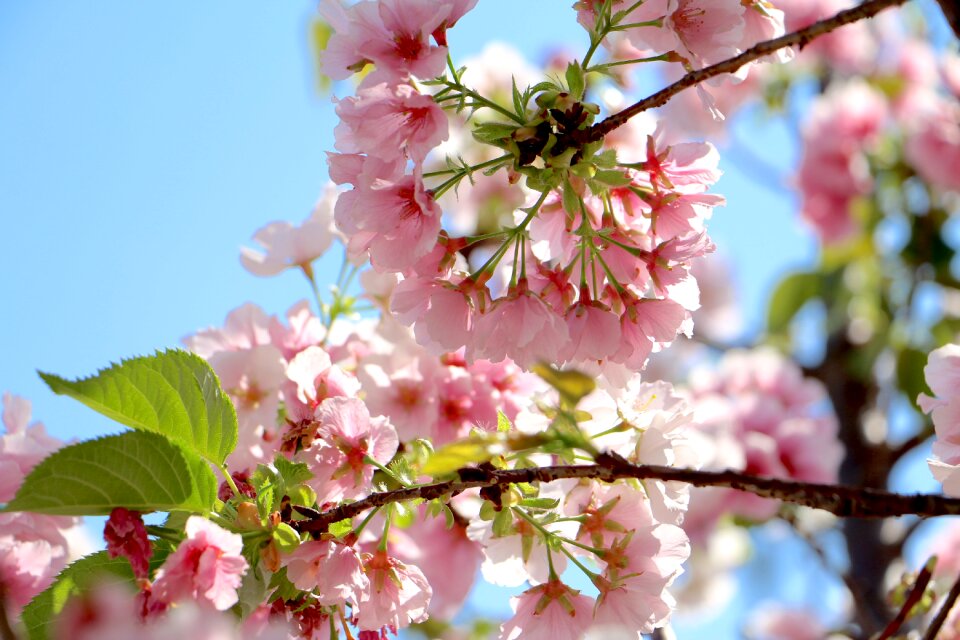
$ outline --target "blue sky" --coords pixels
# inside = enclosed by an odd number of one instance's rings
[[[110,422],[47,390],[34,373],[37,368],[70,377],[89,374],[112,361],[176,345],[185,334],[221,322],[230,310],[249,299],[276,314],[310,292],[293,272],[274,279],[256,279],[239,267],[238,250],[259,226],[276,219],[303,220],[326,180],[325,151],[332,149],[333,110],[329,95],[317,93],[307,34],[314,3],[299,1],[268,3],[245,0],[147,3],[113,0],[85,3],[63,0],[35,2],[0,2],[0,217],[5,235],[0,258],[0,297],[4,307],[0,346],[0,388],[31,398],[35,414],[58,438],[81,438],[117,430]],[[758,186],[743,152],[724,156],[721,166],[727,172],[717,189],[730,203],[716,212],[709,230],[720,251],[732,259],[749,327],[760,327],[765,297],[783,272],[812,263],[814,244],[794,216],[795,202],[791,194]],[[484,0],[450,35],[455,59],[477,53],[489,39],[506,40],[535,61],[551,48],[583,49],[586,39],[566,1]],[[737,134],[779,171],[787,173],[797,154],[784,130],[741,119]],[[332,266],[326,262],[318,270],[322,277]],[[723,628],[733,629],[733,612]]]

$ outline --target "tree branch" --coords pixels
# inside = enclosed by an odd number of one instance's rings
[[[876,640],[887,640],[895,635],[906,621],[915,605],[921,600],[932,577],[933,566],[929,561],[921,570],[918,574],[913,586],[910,592],[905,599],[897,615],[885,628]]]
[[[601,464],[585,465],[566,465],[490,471],[466,467],[459,471],[459,479],[371,494],[366,498],[322,512],[297,507],[297,511],[309,519],[291,522],[298,531],[323,532],[332,523],[356,516],[369,509],[393,503],[417,499],[430,500],[472,489],[531,482],[550,482],[561,479],[586,478],[609,482],[626,478],[677,481],[701,487],[725,487],[827,511],[842,517],[882,518],[909,514],[924,517],[947,515],[960,515],[960,499],[931,494],[904,495],[879,490],[756,477],[736,471],[700,471],[652,465],[633,465],[613,455],[603,454],[597,458]]]
[[[958,576],[937,614],[923,635],[923,640],[934,640],[946,621],[949,614],[960,594],[960,576]]]
[[[802,49],[807,44],[814,39],[847,24],[871,17],[886,8],[903,4],[907,0],[869,0],[859,6],[839,12],[835,16],[815,23],[801,30],[770,40],[761,42],[732,58],[710,66],[690,72],[676,82],[594,125],[588,129],[573,133],[579,143],[587,143],[597,141],[641,112],[664,105],[675,95],[710,78],[727,73],[731,73],[748,63],[790,46],[798,46]]]

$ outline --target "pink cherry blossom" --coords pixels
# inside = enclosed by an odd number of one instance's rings
[[[521,638],[532,640],[575,640],[581,637],[592,621],[593,599],[582,595],[576,590],[572,589],[555,579],[541,585],[533,587],[510,601],[516,614],[501,626],[499,638],[503,640],[514,640]]]
[[[560,349],[568,339],[568,330],[562,318],[542,300],[530,291],[526,280],[521,280],[506,297],[496,300],[491,308],[477,319],[474,340],[467,353],[470,359],[481,358],[496,362],[502,361],[508,357],[522,367],[527,368],[539,360],[552,362],[558,359]]]
[[[326,606],[341,605],[345,602],[351,602],[356,606],[365,590],[369,588],[369,581],[363,571],[360,556],[354,548],[332,540],[310,541],[303,543],[290,555],[283,559],[283,563],[287,570],[287,576],[297,589],[313,592],[318,604]]]
[[[798,367],[772,349],[757,349],[752,351],[729,351],[715,368],[701,367],[691,375],[692,401],[697,427],[716,446],[711,459],[705,462],[707,468],[740,468],[753,475],[788,478],[821,483],[836,482],[844,449],[837,437],[838,424],[825,389],[819,381],[805,378]],[[709,498],[696,489],[690,508],[692,513],[706,509],[715,515],[725,509],[759,521],[769,517],[778,509],[775,502],[738,492],[727,491],[711,493]]]
[[[928,93],[923,104],[917,106],[908,129],[908,135],[904,148],[905,156],[922,178],[939,188],[956,192],[960,192],[960,152],[960,106],[956,100],[949,100]]]
[[[269,343],[238,351],[222,351],[209,356],[208,360],[220,378],[221,384],[233,400],[238,416],[238,444],[227,460],[231,468],[240,471],[254,468],[258,463],[270,460],[278,442],[277,417],[280,400],[280,392],[287,381],[283,356],[279,349]]]
[[[153,551],[140,513],[118,507],[113,509],[104,529],[104,535],[109,555],[114,558],[122,556],[129,560],[135,576],[139,579],[148,578],[149,568],[149,559],[152,555]]]
[[[201,357],[208,359],[212,354],[222,351],[239,351],[263,345],[271,344],[270,317],[258,306],[252,303],[246,303],[228,314],[223,329],[213,328],[200,331],[183,339],[185,346]]]
[[[35,465],[62,446],[63,442],[47,435],[44,425],[38,422],[30,424],[31,412],[31,404],[29,400],[8,392],[3,394],[3,406],[2,421],[6,432],[0,439],[0,502],[7,502],[13,498],[22,481]]]
[[[357,379],[332,363],[329,353],[319,346],[309,346],[291,359],[286,368],[286,375],[293,384],[287,387],[288,392],[284,394],[288,415],[295,420],[309,418],[323,401],[331,397],[355,397],[359,391],[360,385]]]
[[[811,116],[803,132],[804,152],[799,169],[798,184],[803,196],[801,215],[813,226],[823,242],[836,242],[848,237],[857,229],[849,211],[850,203],[855,197],[868,193],[873,185],[863,151],[879,134],[887,113],[886,102],[876,91],[861,83],[849,83],[832,89],[814,105]]]
[[[620,320],[610,309],[600,303],[589,301],[578,303],[570,307],[565,317],[569,339],[559,355],[559,359],[569,361],[603,360],[610,356],[618,349],[620,341]]]
[[[333,397],[320,404],[314,416],[319,423],[317,431],[318,439],[311,448],[303,454],[316,477],[311,481],[317,493],[319,503],[360,496],[370,488],[374,468],[365,462],[368,456],[384,466],[390,462],[397,449],[399,443],[396,432],[387,419],[382,416],[371,418],[368,409],[362,401],[355,398]]]
[[[288,222],[272,222],[258,230],[254,235],[254,239],[264,248],[263,252],[241,247],[241,264],[252,274],[263,277],[274,276],[289,268],[311,269],[311,264],[329,248],[335,233],[333,222],[333,206],[336,199],[336,190],[331,184],[321,199],[315,206],[310,216],[301,225],[296,226]]]
[[[331,155],[331,175],[336,182],[351,182],[357,189],[340,195],[335,210],[336,225],[350,237],[348,251],[357,257],[368,251],[371,263],[378,271],[401,271],[410,267],[434,248],[440,228],[441,210],[430,193],[426,191],[419,174],[403,175],[402,167],[367,158],[356,159],[333,160]],[[341,168],[334,172],[333,164],[339,164]]]
[[[382,83],[360,90],[356,97],[349,97],[339,102],[336,110],[341,122],[335,129],[336,149],[346,153],[365,153],[389,159],[397,154],[406,153],[414,162],[421,163],[429,151],[447,138],[447,116],[431,97],[418,93],[412,86],[404,84],[392,86]]]
[[[948,344],[931,352],[924,373],[927,384],[936,395],[934,398],[922,393],[917,400],[923,412],[931,414],[936,434],[933,446],[933,458],[928,460],[928,465],[935,478],[943,484],[944,492],[949,495],[960,495],[960,413],[960,401],[957,400],[955,383],[960,379],[960,345]]]
[[[427,279],[409,276],[398,283],[391,298],[391,309],[402,322],[415,325],[418,342],[437,354],[455,351],[469,342],[476,315],[473,303],[469,293],[469,281],[458,286],[440,279]]]
[[[413,525],[405,529],[392,528],[390,550],[403,562],[416,565],[423,573],[433,591],[428,611],[431,616],[450,620],[460,609],[474,584],[483,557],[478,545],[468,538],[465,525],[456,521],[449,529],[443,517],[427,518],[418,518]],[[398,543],[395,538],[405,539]]]
[[[157,572],[152,591],[160,602],[170,603],[193,600],[222,611],[231,608],[238,600],[237,590],[249,565],[241,554],[243,543],[240,537],[199,516],[191,516],[185,526],[186,538],[173,553],[169,555]]]
[[[379,631],[385,628],[393,632],[412,623],[425,621],[432,594],[432,588],[419,568],[413,565],[408,565],[382,551],[378,550],[372,554],[364,554],[364,570],[369,580],[369,588],[363,593],[357,618],[357,626],[362,631]]]
[[[342,0],[323,0],[320,5],[320,13],[334,29],[323,56],[323,72],[335,79],[345,79],[369,61],[376,65],[375,79],[380,80],[402,81],[409,75],[430,79],[443,71],[447,51],[445,46],[435,46],[430,43],[431,32],[449,26],[449,20],[455,16],[452,4],[431,0],[363,0],[351,6],[345,6]]]
[[[67,564],[69,557],[69,544],[64,534],[66,530],[76,524],[76,519],[18,512],[0,514],[0,589],[4,591],[8,613],[15,614],[36,595],[48,587],[54,578]]]

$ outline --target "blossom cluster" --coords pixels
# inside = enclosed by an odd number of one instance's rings
[[[56,574],[71,561],[89,550],[90,544],[85,540],[76,518],[19,512],[0,513],[0,590],[7,615],[15,617],[32,598],[49,586]],[[0,502],[10,502],[26,476],[41,460],[65,444],[48,435],[42,423],[30,423],[31,405],[25,398],[4,393],[2,420],[6,433],[0,437]]]
[[[837,482],[844,449],[837,437],[838,424],[824,387],[819,381],[805,377],[796,365],[772,349],[757,349],[750,351],[728,351],[715,367],[702,368],[692,373],[689,390],[696,415],[696,430],[704,438],[697,442],[706,468],[742,470],[750,475],[772,477],[827,484]],[[762,521],[774,516],[780,505],[776,502],[733,490],[712,488],[694,490],[685,527],[692,537],[704,539],[718,518],[725,514],[732,514],[751,521]]]
[[[824,389],[772,351],[731,354],[684,389],[639,378],[650,356],[692,331],[692,314],[701,304],[694,263],[713,250],[706,222],[725,199],[710,190],[720,177],[718,150],[710,143],[679,141],[673,123],[635,120],[598,140],[590,128],[602,107],[586,101],[589,81],[626,61],[650,58],[700,69],[783,32],[784,14],[768,2],[731,0],[580,1],[574,6],[594,45],[604,43],[614,64],[590,63],[589,57],[557,66],[558,79],[526,86],[502,72],[503,61],[481,58],[458,70],[448,56],[447,34],[477,0],[322,0],[319,10],[333,31],[322,57],[323,72],[338,81],[363,72],[354,95],[336,101],[335,153],[328,154],[331,183],[304,224],[273,222],[254,234],[260,250],[242,249],[241,263],[258,277],[299,269],[311,283],[319,309],[299,301],[281,319],[250,303],[230,312],[224,325],[185,338],[187,347],[209,363],[237,414],[238,443],[214,463],[224,476],[212,508],[199,515],[174,513],[163,526],[146,525],[140,513],[117,506],[103,529],[108,556],[129,561],[135,592],[103,585],[70,601],[55,624],[74,637],[168,637],[185,629],[231,637],[383,638],[431,618],[452,619],[467,598],[478,572],[491,584],[527,588],[513,600],[514,615],[500,627],[499,637],[563,640],[615,632],[637,639],[667,624],[677,602],[673,594],[692,547],[724,512],[760,521],[775,514],[778,503],[725,490],[692,493],[688,484],[650,479],[600,482],[589,478],[493,485],[404,502],[388,500],[334,523],[323,519],[339,507],[388,490],[416,492],[434,481],[486,477],[498,470],[610,460],[684,468],[732,468],[756,475],[834,482],[842,452]],[[1,586],[28,598],[47,585],[65,561],[68,519],[8,513],[0,523]],[[36,461],[58,446],[28,422],[26,405],[12,397],[3,416],[9,433],[0,444],[0,473],[8,500]],[[867,103],[819,157],[822,166],[849,168],[852,153],[878,132],[880,121]],[[313,263],[337,241],[344,243],[344,274],[331,304],[322,301]],[[359,298],[380,309],[381,318],[362,320],[349,312]],[[597,593],[571,587],[567,570],[584,574]],[[358,272],[363,294],[345,291]],[[701,90],[709,111],[718,116],[714,99]]]

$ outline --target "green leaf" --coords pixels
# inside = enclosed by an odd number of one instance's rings
[[[511,423],[509,419],[502,411],[498,410],[497,415],[497,431],[501,433],[509,432],[512,427]]]
[[[493,456],[489,443],[475,439],[447,444],[437,450],[423,465],[422,472],[435,477],[439,477],[452,473],[465,466],[489,461]]]
[[[205,512],[212,507],[217,487],[216,479],[208,464],[160,435],[143,432],[127,432],[64,447],[47,457],[29,473],[14,498],[6,507],[6,511],[28,511],[53,515],[106,515],[117,505],[142,512],[181,510]]]
[[[103,370],[93,377],[70,381],[58,376],[41,372],[40,376],[55,393],[72,397],[98,412],[131,428],[163,434],[220,467],[237,444],[237,419],[233,405],[221,388],[217,377],[206,361],[191,353],[180,350],[169,350],[155,355],[130,359]]]
[[[794,273],[782,280],[772,294],[769,305],[767,319],[767,331],[772,334],[785,332],[789,325],[791,320],[802,307],[810,300],[820,294],[821,288],[821,278],[819,274],[813,273]]]
[[[512,84],[512,99],[515,112],[522,118],[525,116],[525,101],[517,86],[515,76],[511,76]]]
[[[328,532],[337,537],[338,538],[342,538],[350,533],[353,529],[353,525],[351,517],[346,519],[332,523],[328,527]]]
[[[296,463],[281,455],[277,455],[274,460],[274,464],[280,477],[285,485],[289,487],[303,483],[313,478],[313,474],[305,463]]]
[[[626,186],[632,183],[632,178],[623,170],[609,169],[611,170],[600,170],[595,173],[594,179],[606,185],[613,187],[621,187]]]
[[[272,534],[273,539],[281,552],[289,553],[296,549],[300,544],[301,540],[299,535],[288,523],[280,523]]]
[[[493,521],[492,530],[495,537],[505,537],[514,533],[513,526],[513,512],[508,508],[504,508],[496,514]]]
[[[504,123],[489,122],[477,124],[474,128],[472,133],[475,139],[483,143],[492,143],[510,137],[518,129],[517,125],[512,125]]]
[[[592,392],[596,387],[596,382],[592,377],[575,370],[561,371],[550,365],[543,363],[538,363],[530,369],[558,391],[563,399],[571,406],[575,406],[582,398]]]
[[[314,489],[305,484],[301,484],[287,489],[287,494],[290,499],[291,504],[300,506],[311,507],[316,503],[317,495]]]
[[[565,74],[565,78],[571,94],[575,99],[580,100],[583,96],[585,88],[585,83],[584,74],[582,69],[577,61],[572,61],[567,66]]]
[[[526,498],[520,501],[520,506],[540,510],[551,510],[556,508],[559,503],[559,499],[541,498]]]
[[[56,619],[70,598],[81,593],[102,582],[129,583],[133,592],[135,580],[129,561],[125,558],[110,558],[106,551],[101,551],[77,560],[63,570],[54,580],[51,586],[36,596],[22,611],[21,619],[29,640],[44,640],[55,637],[53,632]],[[154,543],[154,555],[150,561],[151,571],[160,566],[170,551],[166,545]]]

